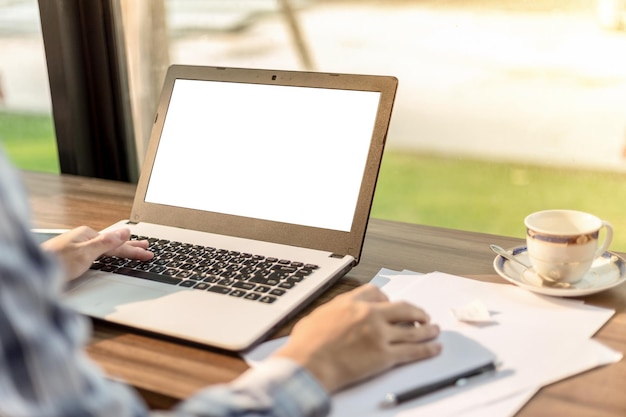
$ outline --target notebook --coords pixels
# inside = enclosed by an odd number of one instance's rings
[[[152,265],[107,257],[98,260],[87,273],[72,283],[64,295],[66,303],[86,315],[153,333],[232,351],[242,351],[260,342],[359,263],[398,81],[392,76],[361,75],[174,65],[168,69],[129,219],[121,220],[106,230],[127,227],[138,238],[149,238],[158,260]]]

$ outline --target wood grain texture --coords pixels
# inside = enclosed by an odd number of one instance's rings
[[[207,385],[230,381],[247,369],[247,365],[235,355],[152,335],[98,321],[94,325],[93,337],[87,348],[89,355],[100,364],[107,373],[136,387],[152,407],[168,407]],[[489,247],[491,242],[508,248],[523,243],[520,239],[375,219],[371,218],[360,264],[272,337],[286,335],[295,322],[314,308],[341,293],[369,281],[383,267],[398,270],[406,269],[421,272],[439,271],[489,282],[505,283],[494,271],[492,264],[494,256]],[[70,228],[85,224],[100,229],[129,216],[135,187],[130,184],[89,178],[24,172],[24,178],[32,206],[34,227],[51,228]],[[522,417],[556,416],[581,417],[614,417],[626,415],[626,360],[616,364],[592,370],[545,387],[517,414]],[[615,309],[615,316],[597,333],[596,338],[614,349],[626,352],[626,286],[622,286],[583,298],[589,304]]]

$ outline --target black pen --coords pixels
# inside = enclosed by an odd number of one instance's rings
[[[456,386],[463,386],[468,383],[471,378],[494,372],[497,368],[496,363],[492,362],[491,363],[484,365],[478,367],[462,373],[436,382],[411,389],[398,393],[387,393],[381,405],[383,407],[391,407],[402,403],[434,392],[444,388]]]

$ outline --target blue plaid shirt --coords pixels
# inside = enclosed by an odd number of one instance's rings
[[[0,416],[23,417],[134,416],[159,415],[186,416],[323,416],[329,412],[329,397],[317,381],[305,370],[286,359],[273,358],[246,373],[231,384],[206,388],[171,410],[158,412],[148,410],[139,396],[126,385],[109,380],[86,355],[83,348],[89,337],[89,321],[61,304],[60,295],[63,278],[56,261],[41,251],[29,232],[29,207],[17,172],[11,168],[0,149]]]

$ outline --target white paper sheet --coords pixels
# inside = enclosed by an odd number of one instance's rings
[[[508,284],[494,284],[436,272],[428,274],[416,274],[411,284],[396,290],[386,286],[382,288],[390,297],[407,300],[425,309],[436,323],[440,324],[443,328],[473,332],[479,330],[493,330],[496,334],[500,328],[513,328],[534,331],[538,329],[546,329],[564,334],[588,338],[597,332],[615,312],[613,310],[592,306],[567,299],[552,297],[533,293]],[[478,298],[488,309],[493,317],[494,325],[482,327],[459,322],[449,311],[453,308],[464,305]],[[400,275],[405,283],[410,280],[410,275],[404,272]]]
[[[457,396],[454,401],[448,401],[428,407],[419,407],[397,415],[420,415],[424,412],[468,416],[480,413],[484,415],[513,416],[541,386],[592,368],[620,360],[622,355],[594,341],[587,340],[613,315],[614,311],[585,305],[577,300],[566,300],[534,294],[509,285],[492,284],[439,273],[425,274],[415,274],[420,279],[411,281],[409,272],[403,270],[400,283],[411,282],[411,285],[382,287],[390,297],[406,299],[426,309],[434,320],[445,328],[452,328],[465,332],[498,353],[505,368],[516,370],[516,374],[502,383],[478,387],[475,391]],[[475,325],[459,322],[448,310],[475,298],[479,298],[492,312],[495,325]],[[386,270],[385,275],[392,283],[395,278],[391,271]],[[455,411],[454,403],[461,403],[466,406]],[[475,401],[481,398],[485,401]]]

